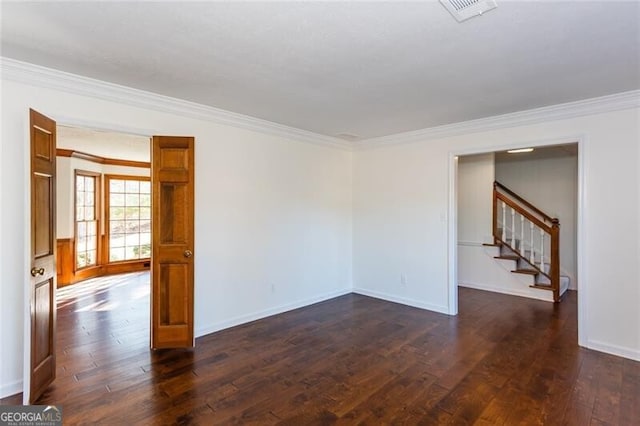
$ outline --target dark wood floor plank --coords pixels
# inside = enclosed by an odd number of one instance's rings
[[[145,272],[89,281],[59,291],[58,330],[58,378],[37,403],[63,405],[66,424],[167,424],[394,425],[436,425],[443,424],[512,425],[516,424],[575,425],[601,424],[637,425],[640,414],[640,363],[577,347],[577,296],[571,291],[561,305],[463,288],[459,289],[459,316],[453,317],[352,294],[201,337],[193,350],[149,351],[149,277]],[[0,404],[20,404],[21,395],[0,400]]]

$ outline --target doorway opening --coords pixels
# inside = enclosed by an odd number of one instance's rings
[[[77,356],[66,359],[63,355],[68,352],[76,354],[80,348],[96,344],[95,336],[112,336],[100,340],[102,350],[114,355],[109,345],[125,344],[147,350],[150,340],[150,277],[152,232],[151,219],[151,145],[148,137],[122,133],[58,125],[56,157],[57,177],[56,187],[57,261],[57,305],[59,320],[59,331],[56,335],[60,376],[79,373]],[[137,341],[132,342],[126,326],[133,327]],[[98,355],[94,350],[86,349],[93,359]]]
[[[57,184],[56,220],[57,226],[57,274],[58,288],[81,283],[86,279],[121,273],[150,270],[152,233],[151,224],[150,141],[148,137],[57,125]]]
[[[463,152],[451,153],[449,247],[449,286],[450,314],[457,314],[459,309],[458,290],[476,289],[549,300],[554,298],[530,296],[529,292],[549,292],[521,282],[521,289],[516,288],[521,277],[511,272],[518,269],[508,255],[513,253],[502,253],[502,247],[486,247],[495,243],[494,208],[494,182],[498,182],[530,201],[560,220],[560,271],[562,285],[568,284],[570,291],[580,289],[578,294],[573,293],[572,299],[577,303],[579,330],[578,342],[584,342],[585,288],[579,281],[583,264],[581,258],[582,186],[583,178],[582,139],[575,137],[563,140],[543,141],[516,146],[502,146]],[[505,223],[506,233],[511,232],[518,254],[526,253],[527,257],[534,251],[538,263],[541,256],[537,249],[530,247],[532,241],[540,242],[540,237],[530,238],[528,225],[526,236],[522,236],[526,219],[514,213],[517,222],[511,222],[507,205],[507,218],[502,217],[498,207],[497,233],[502,231],[501,224]],[[548,266],[550,253],[547,248],[542,256],[545,260],[542,269]],[[533,148],[530,152],[507,153],[507,150]],[[498,282],[501,278],[512,281],[503,283]]]

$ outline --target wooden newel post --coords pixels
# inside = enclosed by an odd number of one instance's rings
[[[559,240],[560,224],[558,218],[553,218],[552,221],[551,234],[550,273],[554,298],[554,302],[559,302],[560,296],[560,267]]]

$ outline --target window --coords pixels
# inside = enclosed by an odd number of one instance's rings
[[[147,258],[151,257],[151,189],[150,178],[144,177],[106,175],[108,231],[108,258],[109,262],[115,262]]]
[[[75,264],[76,270],[92,266],[96,266],[98,261],[98,207],[100,180],[100,175],[95,173],[76,170],[75,173]]]

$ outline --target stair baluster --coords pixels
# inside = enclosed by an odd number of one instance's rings
[[[525,238],[524,233],[524,215],[520,214],[520,222],[521,226],[520,239],[520,244],[519,249],[520,253],[524,258],[525,254],[524,243]]]
[[[540,270],[544,272],[544,247],[545,235],[545,231],[542,229],[540,229],[541,243],[540,242],[541,247],[540,252]]]
[[[501,237],[502,241],[506,241],[506,204],[503,200],[502,205],[502,229],[502,233]]]
[[[530,221],[530,263],[533,264],[535,263],[534,244],[534,223]]]
[[[516,247],[515,230],[516,230],[515,225],[515,211],[512,207],[511,210],[511,246],[515,251]]]

